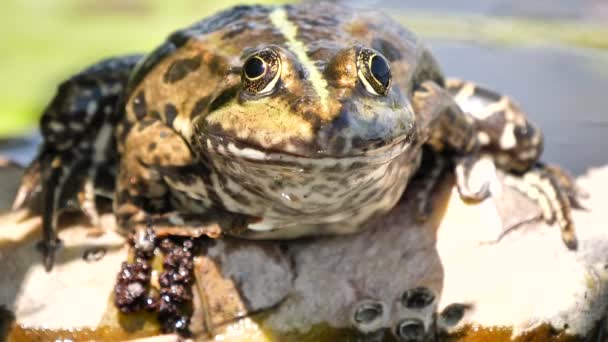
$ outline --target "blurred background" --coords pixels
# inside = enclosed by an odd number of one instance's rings
[[[361,0],[347,2],[356,6],[383,9],[426,40],[440,62],[447,75],[475,81],[512,96],[545,132],[546,138],[545,160],[562,164],[577,175],[590,167],[608,164],[608,0],[511,0],[429,1],[397,0],[379,1]],[[141,0],[1,0],[0,5],[0,36],[2,40],[0,60],[0,153],[26,164],[32,156],[38,143],[37,122],[43,108],[53,95],[58,83],[92,63],[107,56],[150,51],[170,33],[222,8],[249,1],[227,1],[185,0],[179,1]],[[278,1],[260,0],[256,3],[269,3]]]

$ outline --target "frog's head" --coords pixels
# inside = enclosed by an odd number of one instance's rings
[[[218,95],[221,100],[226,93],[233,98],[229,101],[214,101],[218,106],[211,105],[208,115],[201,117],[195,122],[194,137],[205,151],[211,146],[224,145],[230,148],[224,152],[249,159],[266,161],[285,155],[299,157],[303,159],[344,158],[368,156],[373,159],[382,155],[390,158],[407,146],[415,131],[415,117],[408,98],[400,88],[393,86],[390,66],[388,60],[375,50],[357,45],[339,49],[324,61],[317,60],[313,62],[305,55],[300,56],[282,47],[272,45],[246,51],[240,62],[240,75],[226,78],[225,93]]]
[[[193,124],[191,143],[195,150],[209,159],[224,181],[218,192],[230,191],[223,203],[230,210],[265,217],[265,229],[305,223],[314,224],[340,221],[348,218],[355,222],[392,207],[402,193],[415,162],[410,162],[413,154],[405,153],[416,138],[415,116],[405,90],[394,85],[388,60],[376,50],[358,45],[323,50],[327,56],[317,57],[314,63],[304,55],[293,54],[294,46],[289,49],[273,44],[246,51],[239,61],[238,74],[225,77],[224,94],[216,96],[222,101],[213,101],[207,114],[196,119]]]

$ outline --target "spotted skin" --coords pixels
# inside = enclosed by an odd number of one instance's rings
[[[563,242],[571,249],[576,249],[577,241],[573,222],[570,211],[571,207],[581,207],[578,199],[581,195],[569,174],[557,166],[545,165],[539,161],[543,146],[543,139],[542,132],[529,121],[523,111],[510,98],[499,94],[470,82],[465,82],[458,80],[448,80],[447,88],[459,106],[474,118],[477,129],[478,140],[481,146],[481,150],[491,155],[497,167],[511,172],[505,182],[537,203],[542,210],[544,219],[549,223],[555,223],[561,228]]]
[[[351,233],[364,229],[369,222],[393,208],[419,167],[423,154],[439,155],[445,168],[455,167],[461,197],[476,200],[489,195],[487,187],[470,188],[469,171],[481,155],[491,155],[498,167],[525,181],[531,181],[537,193],[524,191],[550,210],[545,219],[558,221],[568,246],[575,237],[569,211],[571,201],[569,181],[538,163],[542,147],[542,135],[511,100],[468,82],[445,80],[433,56],[413,34],[378,12],[358,11],[330,4],[304,4],[271,7],[239,5],[174,33],[147,57],[135,56],[108,60],[86,70],[63,85],[42,118],[43,148],[25,176],[16,204],[22,207],[41,184],[45,199],[44,224],[47,267],[56,243],[56,214],[73,202],[94,218],[95,206],[90,204],[96,193],[111,195],[118,224],[126,233],[152,227],[167,234],[216,237],[223,233],[248,238],[293,238],[310,235]],[[248,79],[243,70],[244,63],[253,57],[265,61],[268,73]],[[424,187],[429,193],[442,172],[428,172],[429,185]],[[431,209],[425,202],[428,196],[419,196],[419,207],[426,216]],[[103,173],[113,186],[100,187],[97,179]]]
[[[103,180],[114,177],[116,165],[115,143],[113,136],[119,118],[116,108],[119,99],[123,94],[130,73],[141,56],[134,55],[121,58],[113,58],[105,60],[83,71],[60,85],[56,96],[48,106],[42,115],[40,127],[44,140],[34,161],[27,169],[14,203],[14,208],[35,205],[31,201],[40,196],[42,209],[44,238],[40,246],[44,256],[44,263],[47,270],[52,267],[55,250],[59,243],[56,234],[58,213],[66,209],[81,209],[95,222],[97,215],[94,200],[96,192],[103,195],[113,194],[113,189]]]

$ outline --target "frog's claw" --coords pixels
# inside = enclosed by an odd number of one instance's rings
[[[564,169],[556,165],[544,164],[543,166],[547,172],[551,174],[556,181],[566,194],[570,203],[570,207],[574,209],[586,209],[582,203],[581,204],[581,199],[585,199],[589,198],[589,194],[585,191],[576,185],[576,183],[574,179],[570,173]]]

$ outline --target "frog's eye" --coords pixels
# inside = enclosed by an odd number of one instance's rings
[[[273,50],[266,48],[248,57],[242,67],[242,76],[241,76],[243,88],[245,92],[251,95],[262,95],[270,93],[276,86],[280,77],[281,63],[280,56]]]
[[[391,74],[390,67],[387,60],[379,53],[371,49],[364,48],[360,50],[357,60],[358,77],[368,92],[374,95],[387,95],[391,82]]]

